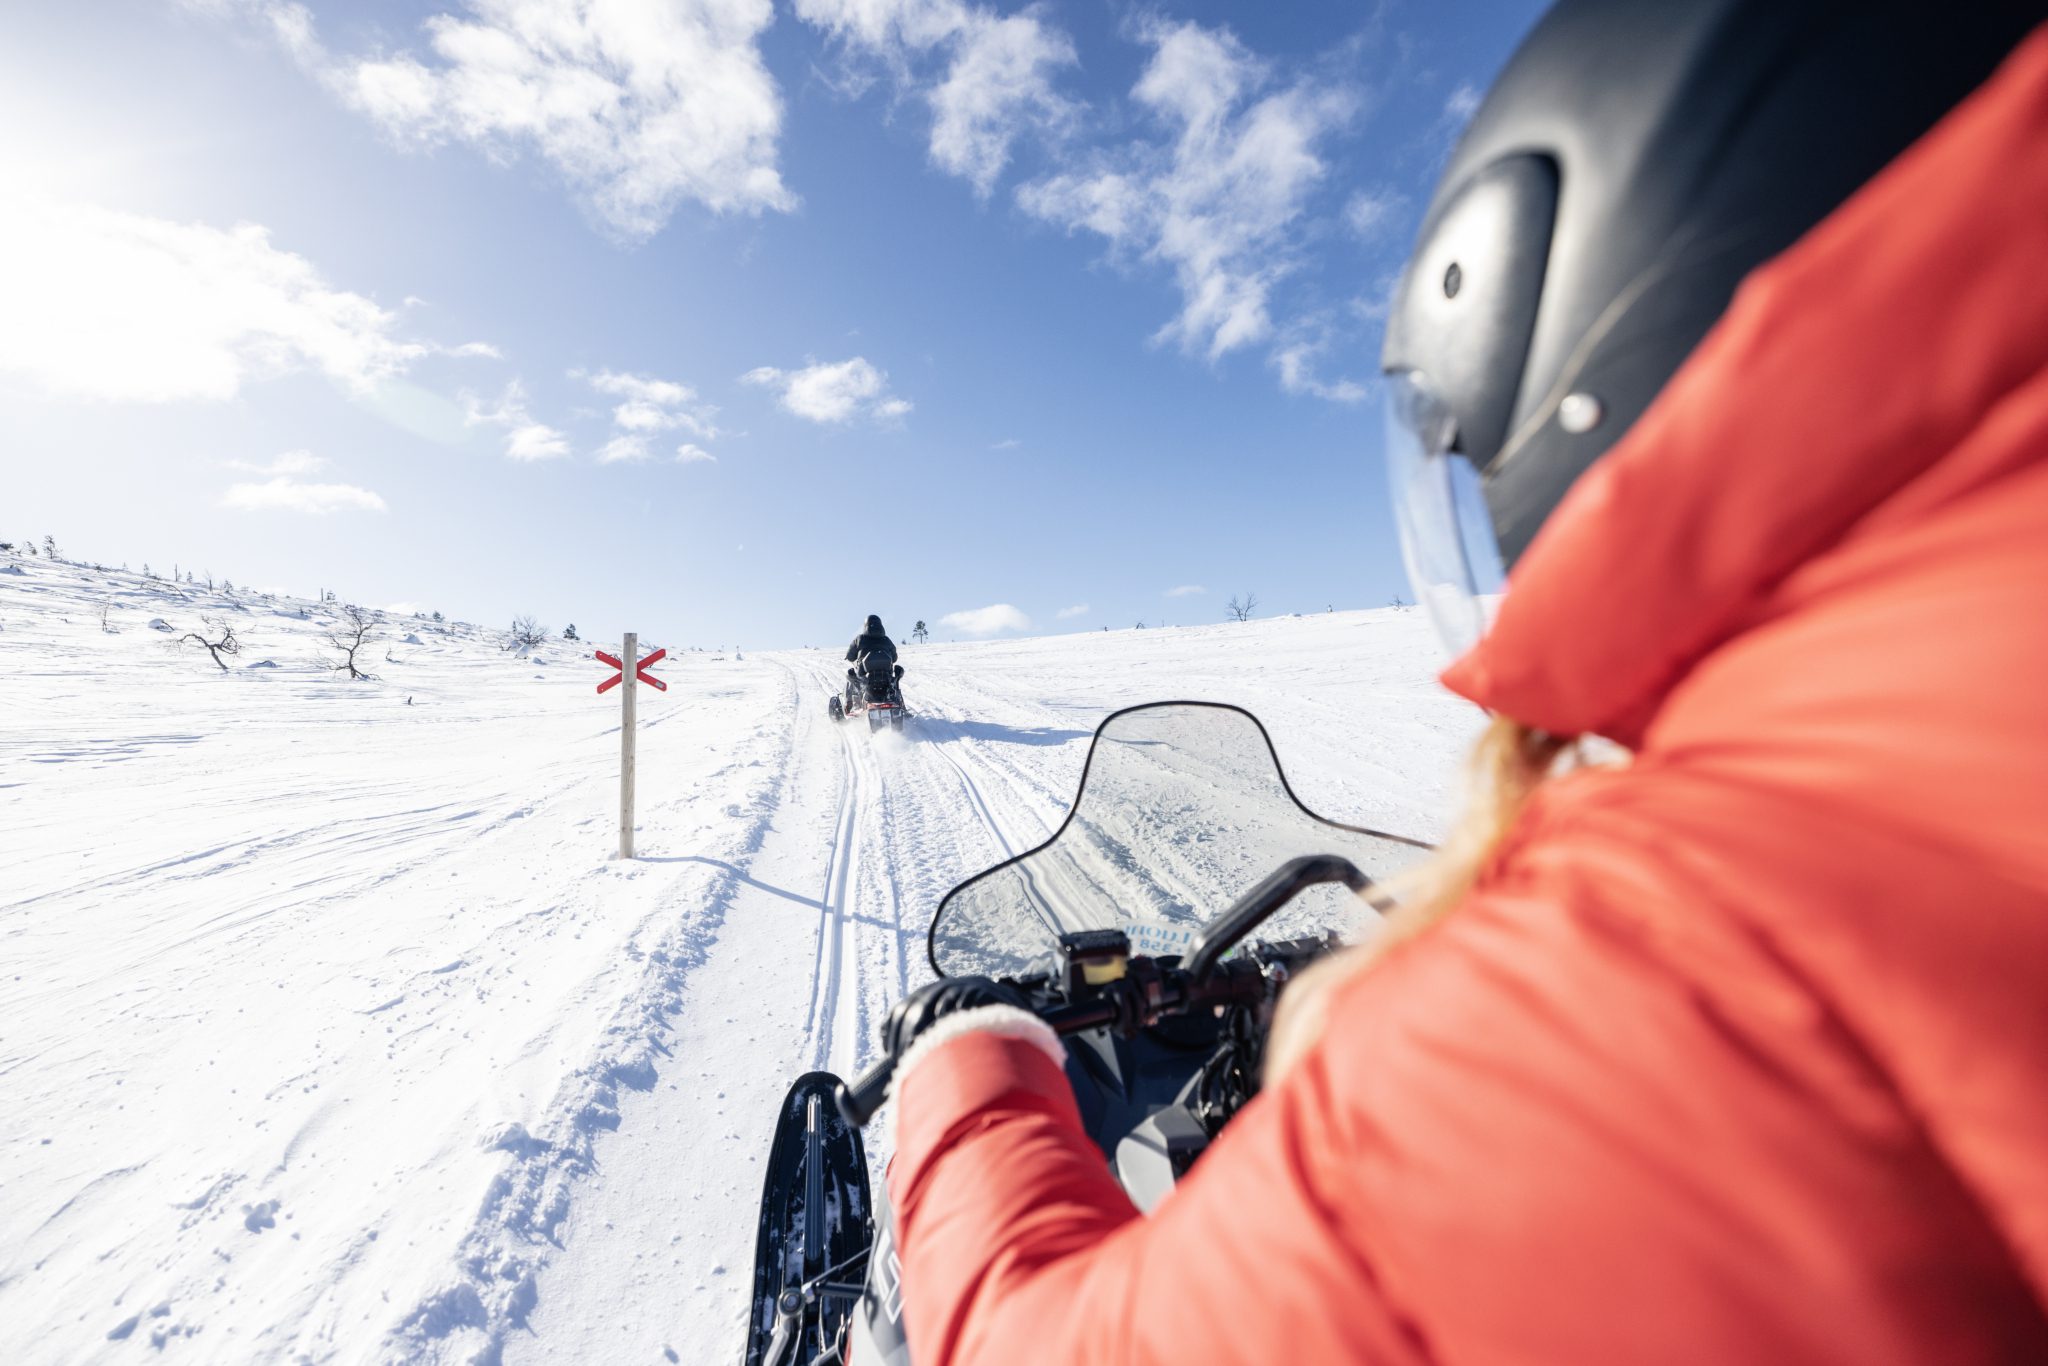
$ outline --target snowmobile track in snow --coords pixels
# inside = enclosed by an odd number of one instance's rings
[[[860,775],[850,747],[842,735],[841,796],[820,910],[816,965],[811,987],[809,1035],[813,1047],[812,1070],[832,1070],[835,1037],[841,1007],[842,979],[850,965],[846,942],[848,931],[848,900],[859,858]]]

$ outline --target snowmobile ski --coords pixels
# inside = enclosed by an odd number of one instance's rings
[[[845,1122],[834,1100],[840,1079],[828,1072],[806,1073],[793,1083],[782,1105],[765,1178],[752,1288],[753,1302],[744,1366],[835,1366],[842,1361],[848,1328],[859,1308],[873,1231],[866,1161],[859,1130]]]

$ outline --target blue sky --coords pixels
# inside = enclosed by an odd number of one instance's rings
[[[105,562],[207,568],[253,584],[501,623],[520,611],[596,634],[763,647],[842,642],[871,610],[902,635],[920,617],[945,637],[1215,621],[1232,593],[1257,592],[1263,613],[1381,604],[1404,589],[1377,466],[1379,309],[1464,115],[1541,7],[1529,0],[1308,5],[897,0],[450,0],[302,5],[273,0],[25,0],[0,21],[0,540],[54,534],[68,553]]]

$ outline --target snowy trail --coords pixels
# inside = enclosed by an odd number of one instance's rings
[[[717,1360],[732,1355],[742,1334],[763,1148],[785,1085],[806,1067],[850,1075],[870,1062],[879,1017],[911,986],[928,979],[924,930],[930,910],[957,880],[1006,855],[1009,845],[977,793],[973,759],[956,758],[956,725],[921,710],[906,733],[870,732],[861,720],[835,725],[824,717],[836,670],[800,654],[783,660],[799,687],[794,764],[771,830],[748,865],[718,942],[685,999],[671,1058],[653,1092],[623,1102],[620,1130],[599,1143],[597,1171],[576,1198],[555,1263],[542,1277],[530,1330],[508,1338],[506,1362]],[[765,983],[806,981],[803,993],[779,1001]],[[782,1059],[779,1069],[762,1071],[763,1057]],[[886,1153],[871,1154],[877,1180]],[[792,933],[809,912],[809,934]]]
[[[339,683],[318,657],[327,605],[227,596],[44,562],[0,579],[0,835],[11,877],[0,897],[0,1361],[720,1362],[738,1353],[765,1146],[783,1089],[806,1067],[857,1072],[891,1003],[928,977],[926,922],[960,879],[1043,840],[1064,819],[1093,726],[1111,709],[1176,695],[1242,701],[1268,722],[1299,792],[1327,815],[1428,837],[1477,718],[1433,686],[1427,624],[1398,612],[907,649],[911,725],[900,735],[825,716],[844,669],[833,652],[671,655],[668,694],[642,696],[640,859],[613,861],[618,723],[582,644],[514,657],[476,629],[383,619],[375,684]],[[148,618],[183,623],[230,614],[250,644],[233,672],[170,651]]]

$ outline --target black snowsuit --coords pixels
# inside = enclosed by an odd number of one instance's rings
[[[856,676],[856,668],[861,668],[872,678],[878,675],[886,675],[889,698],[900,706],[902,702],[901,692],[895,678],[900,677],[900,667],[896,666],[897,652],[894,642],[888,636],[878,616],[870,615],[861,634],[854,638],[845,655],[846,660],[857,667],[848,669],[846,706],[851,711],[857,699],[860,683]],[[874,660],[873,664],[863,665],[863,660]]]
[[[870,615],[861,634],[855,637],[844,656],[847,662],[857,664],[866,654],[881,653],[892,666],[897,660],[896,646],[887,634],[878,616]]]

